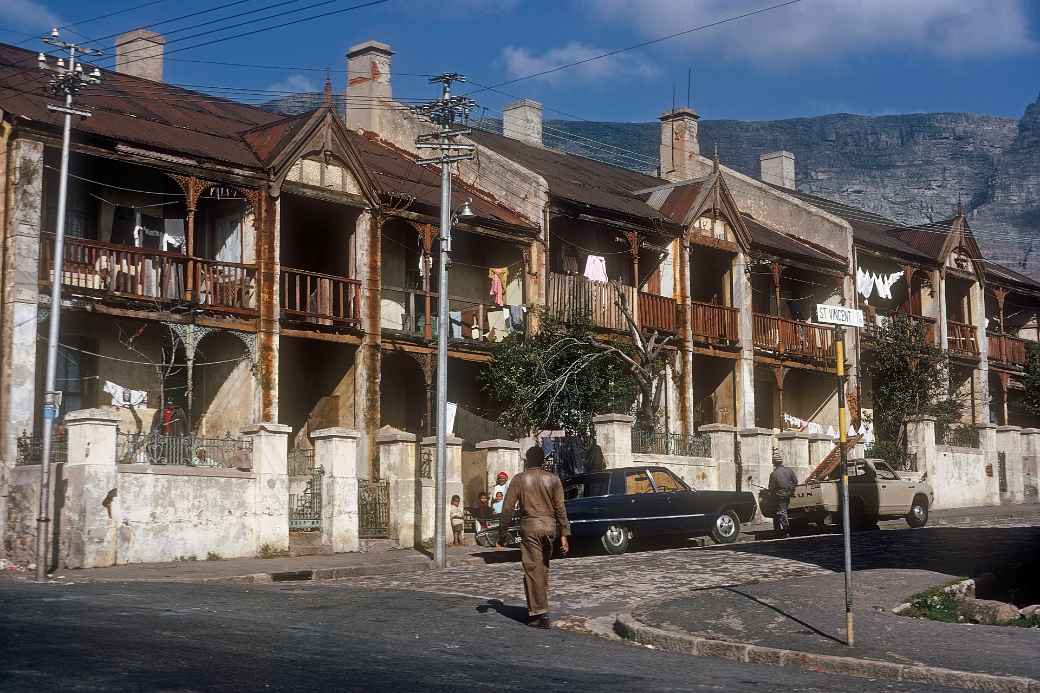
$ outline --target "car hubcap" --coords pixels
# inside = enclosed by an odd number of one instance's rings
[[[921,520],[924,518],[925,511],[923,506],[919,505],[915,505],[913,508],[913,514],[916,520]]]
[[[624,540],[624,530],[619,527],[611,527],[607,530],[606,534],[608,542],[615,546],[621,544]]]
[[[735,524],[729,515],[722,515],[717,520],[717,528],[720,534],[721,535],[727,537],[732,536],[736,529]]]

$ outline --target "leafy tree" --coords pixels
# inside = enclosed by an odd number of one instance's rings
[[[1040,345],[1032,342],[1027,342],[1027,360],[1023,376],[1024,389],[1021,406],[1028,413],[1034,415],[1040,415]]]
[[[594,336],[594,327],[589,315],[568,315],[566,323],[558,314],[544,310],[539,313],[539,328],[536,332],[512,333],[496,345],[493,352],[494,360],[481,372],[481,382],[486,392],[505,406],[497,422],[519,437],[539,430],[557,426],[584,437],[593,437],[592,418],[597,415],[617,411],[627,411],[636,398],[638,386],[625,359],[633,359],[626,344],[600,342]]]
[[[942,435],[949,426],[961,417],[962,404],[948,393],[949,363],[947,354],[929,338],[921,321],[912,321],[898,315],[887,324],[879,328],[875,335],[873,361],[868,363],[866,370],[873,380],[874,416],[875,435],[878,441],[873,452],[888,459],[900,454],[904,421],[908,418],[923,415],[935,416],[937,431]]]

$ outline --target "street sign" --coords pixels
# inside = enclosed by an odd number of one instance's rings
[[[817,314],[819,322],[831,324],[862,328],[864,327],[864,315],[861,310],[840,306],[824,304],[817,304]]]

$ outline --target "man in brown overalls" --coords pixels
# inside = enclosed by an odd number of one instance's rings
[[[525,471],[515,476],[510,484],[503,505],[499,544],[503,543],[515,512],[519,514],[522,543],[521,553],[528,612],[528,626],[549,628],[548,607],[548,587],[549,565],[556,538],[560,537],[561,551],[565,556],[569,551],[570,527],[565,508],[563,487],[558,476],[542,469],[545,457],[541,447],[535,446],[526,453]]]

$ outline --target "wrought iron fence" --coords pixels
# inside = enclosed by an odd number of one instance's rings
[[[176,465],[222,468],[246,468],[251,467],[252,440],[233,438],[230,433],[221,438],[211,438],[192,435],[168,435],[157,432],[139,433],[128,433],[118,432],[117,437],[117,462],[129,464]]]
[[[29,434],[23,431],[22,435],[18,436],[16,442],[16,465],[23,465],[40,464],[42,457],[42,436],[38,434]],[[56,430],[52,436],[51,447],[51,463],[56,464],[65,463],[67,459],[67,437],[62,433]]]
[[[310,478],[301,494],[289,494],[288,524],[291,531],[320,531],[322,514],[322,493],[324,470],[321,466],[308,470]]]
[[[711,447],[710,436],[706,434],[687,435],[661,432],[633,427],[632,432],[632,450],[637,453],[686,456],[711,457]]]
[[[1007,471],[1006,460],[1006,452],[1000,451],[998,454],[998,475],[999,493],[1008,493]]]
[[[419,459],[419,478],[426,479],[433,479],[432,471],[434,455],[432,450],[428,447],[420,448]]]
[[[314,448],[295,448],[288,453],[288,476],[304,476],[311,475],[314,469]]]
[[[979,433],[978,429],[973,426],[967,425],[962,425],[958,426],[949,426],[942,429],[936,426],[936,444],[945,445],[955,447],[972,448],[977,449],[981,447]]]
[[[359,479],[358,498],[359,539],[370,539],[387,538],[389,530],[389,485],[387,480],[375,480]]]

